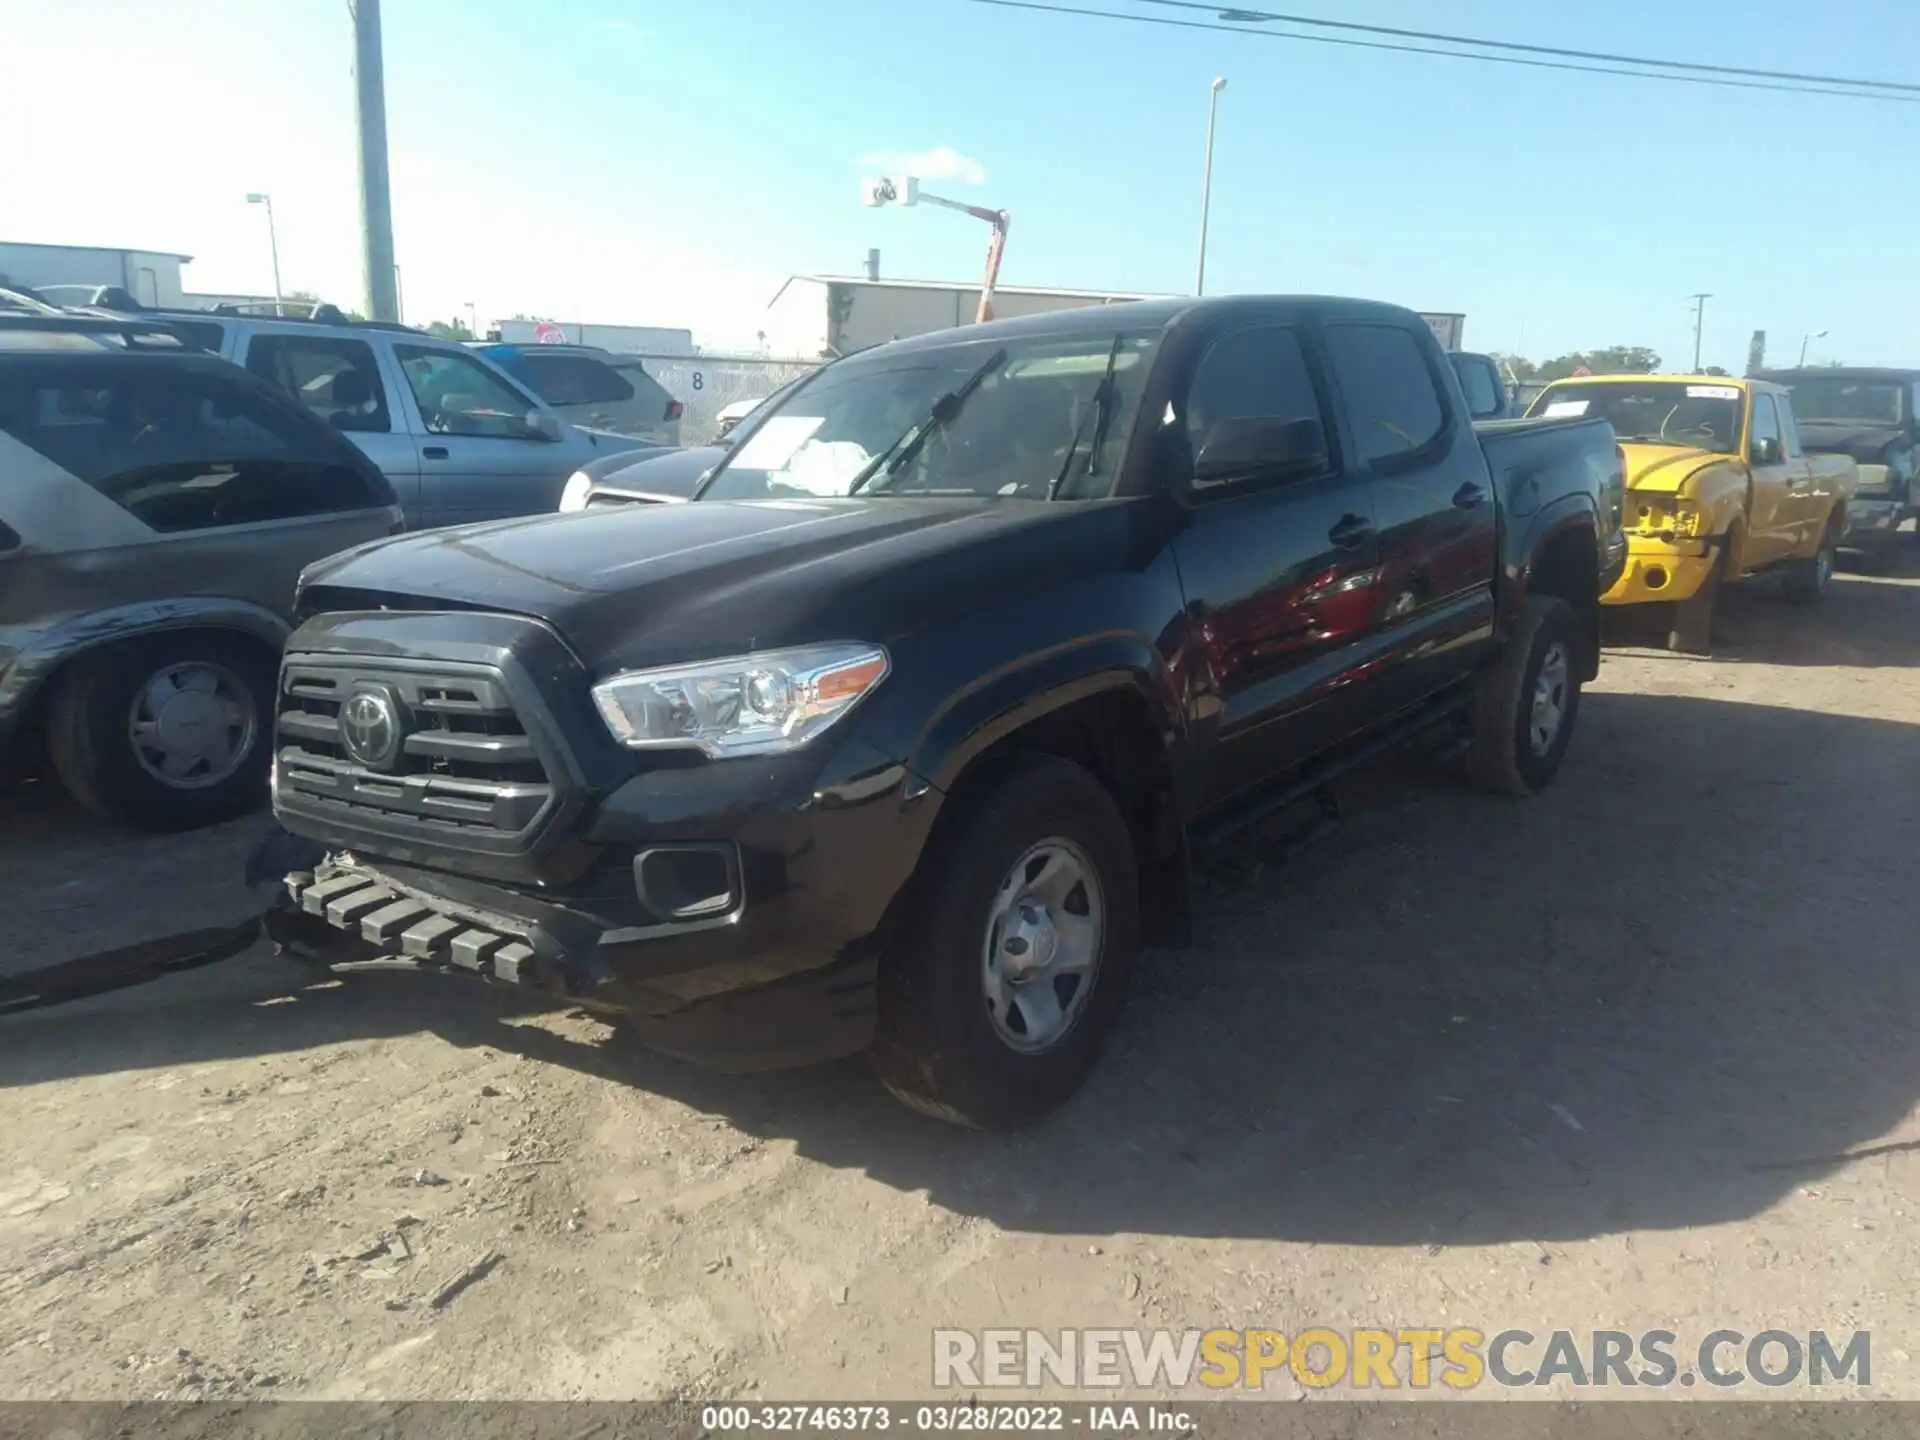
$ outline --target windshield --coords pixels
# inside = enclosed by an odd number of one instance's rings
[[[1537,397],[1527,413],[1534,418],[1588,417],[1608,419],[1621,442],[1686,446],[1730,455],[1738,452],[1741,427],[1742,392],[1738,386],[1649,379],[1645,381],[1554,384]]]
[[[1802,422],[1855,422],[1895,427],[1903,422],[1903,386],[1894,382],[1836,378],[1796,378],[1789,383],[1795,417]]]
[[[1159,335],[1126,335],[1110,331],[1012,341],[968,340],[905,354],[879,352],[834,363],[752,418],[750,427],[698,497],[712,500],[845,495],[863,470],[933,415],[936,403],[981,375],[973,391],[917,444],[905,464],[861,493],[1096,498],[1109,494]],[[1111,358],[1114,375],[1109,415],[1099,424],[1096,401]]]

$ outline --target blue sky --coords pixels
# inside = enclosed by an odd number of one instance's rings
[[[1708,290],[1704,360],[1738,370],[1752,329],[1766,327],[1777,359],[1815,329],[1814,357],[1920,364],[1912,258],[1920,243],[1920,105],[1680,86],[1007,11],[940,0],[386,0],[386,52],[397,246],[409,319],[515,313],[690,326],[708,341],[751,339],[765,301],[788,272],[854,272],[873,245],[892,276],[971,280],[982,265],[984,227],[941,211],[861,208],[857,186],[878,158],[934,154],[926,187],[1012,212],[1005,282],[1173,292],[1192,287],[1208,83],[1223,74],[1208,289],[1353,293],[1468,314],[1467,343],[1540,356],[1613,343],[1649,344],[1675,366],[1692,359],[1691,291]],[[14,137],[0,194],[0,238],[174,248],[196,255],[189,282],[203,289],[270,290],[263,220],[244,192],[273,192],[286,285],[351,299],[360,293],[348,22],[341,0],[6,0],[10,78],[0,90],[0,132]],[[1913,30],[1894,0],[1614,0],[1603,6],[1504,0],[1290,0],[1301,13],[1730,64],[1907,79],[1895,56]]]

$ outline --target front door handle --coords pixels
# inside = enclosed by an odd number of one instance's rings
[[[1342,517],[1329,531],[1328,539],[1336,548],[1347,549],[1356,548],[1372,537],[1374,533],[1374,527],[1366,518],[1357,515],[1349,514]]]
[[[1485,490],[1474,482],[1469,481],[1461,485],[1452,498],[1452,505],[1463,510],[1477,507],[1485,498]]]
[[[444,446],[433,445],[423,447],[421,453],[424,459],[445,459],[449,457],[449,450]]]

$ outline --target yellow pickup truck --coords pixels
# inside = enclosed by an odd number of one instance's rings
[[[1569,378],[1548,385],[1529,406],[1529,417],[1608,418],[1625,456],[1627,484],[1623,523],[1629,544],[1628,563],[1620,579],[1602,598],[1605,605],[1667,604],[1673,607],[1667,645],[1675,651],[1700,654],[1710,650],[1713,604],[1721,583],[1768,571],[1781,574],[1788,599],[1809,604],[1823,596],[1833,575],[1836,550],[1848,529],[1848,506],[1858,485],[1857,464],[1844,456],[1804,454],[1786,387],[1763,381],[1710,376],[1633,374]]]

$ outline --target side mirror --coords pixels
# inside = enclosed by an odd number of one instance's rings
[[[546,442],[557,442],[563,437],[559,420],[552,414],[543,410],[533,409],[528,412],[526,418],[526,426],[531,437]]]
[[[1286,420],[1273,417],[1249,417],[1223,421],[1209,428],[1194,458],[1193,478],[1196,485],[1215,485],[1243,479],[1272,478],[1314,472],[1325,467],[1330,457],[1323,426],[1315,419]]]
[[[1783,449],[1780,439],[1773,437],[1764,437],[1754,441],[1751,448],[1751,463],[1762,465],[1772,465],[1780,463],[1783,458]]]

